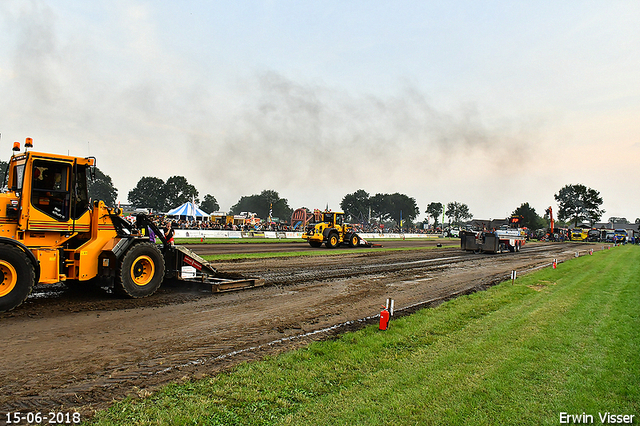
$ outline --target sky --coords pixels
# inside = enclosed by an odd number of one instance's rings
[[[636,1],[393,1],[324,1],[96,0],[1,0],[0,5],[0,145],[8,160],[13,142],[33,137],[35,151],[96,157],[99,169],[111,177],[122,204],[143,175],[161,178],[184,175],[202,196],[212,194],[226,211],[242,197],[273,189],[293,207],[340,209],[341,198],[362,188],[370,194],[399,192],[416,199],[422,220],[429,202],[465,202],[476,219],[504,218],[525,202],[542,215],[548,206],[557,207],[554,195],[567,184],[582,184],[601,192],[605,219],[612,217],[640,218],[640,2]]]

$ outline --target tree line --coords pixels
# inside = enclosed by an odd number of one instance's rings
[[[558,207],[555,219],[570,226],[577,227],[581,224],[587,223],[591,226],[600,220],[605,212],[601,207],[603,200],[598,191],[581,184],[570,184],[563,187],[554,197],[558,205]],[[551,217],[552,212],[546,209],[544,216],[538,215],[533,207],[528,203],[524,203],[514,211],[513,214],[523,217],[522,224],[530,229],[538,229],[546,226]],[[609,218],[609,222],[616,223],[616,218]],[[637,218],[636,222],[640,222]]]
[[[362,188],[353,193],[345,195],[340,204],[348,220],[355,223],[384,222],[394,222],[401,226],[414,226],[420,211],[415,199],[401,193],[371,195]],[[143,177],[128,195],[128,201],[137,207],[147,207],[159,211],[164,211],[188,201],[194,200],[204,210],[208,212],[218,211],[219,206],[214,196],[207,193],[200,203],[197,189],[181,176],[172,176],[166,182],[154,177]],[[577,227],[581,223],[593,224],[601,219],[605,211],[601,207],[603,200],[598,191],[581,184],[567,184],[553,195],[558,207],[555,219]],[[243,197],[230,209],[230,213],[253,212],[261,218],[275,217],[287,220],[291,215],[293,210],[286,199],[281,198],[275,190],[265,190],[258,194]],[[455,201],[445,204],[438,202],[432,202],[427,205],[424,213],[433,220],[433,228],[443,224],[443,216],[449,218],[449,225],[457,226],[474,217],[467,204]],[[96,170],[96,180],[89,184],[90,195],[96,199],[103,199],[109,205],[114,205],[117,194],[110,177]],[[546,226],[549,219],[548,213],[540,215],[527,201],[515,209],[511,214],[523,217],[522,224],[530,229],[538,229]],[[612,217],[608,220],[613,223],[628,223],[626,218]],[[635,223],[640,223],[640,218],[636,218]]]
[[[362,223],[377,222],[393,222],[402,226],[414,226],[420,211],[415,199],[401,193],[371,195],[364,190],[360,189],[353,193],[345,195],[340,204],[349,221]],[[194,201],[206,212],[218,211],[220,207],[214,196],[208,193],[200,201],[197,189],[182,176],[173,176],[164,181],[156,177],[142,177],[137,184],[128,194],[128,201],[136,207],[143,207],[163,212],[189,201]],[[593,224],[601,219],[605,212],[602,208],[603,199],[598,191],[581,184],[568,184],[553,195],[558,207],[555,219],[575,227],[582,223]],[[293,211],[286,198],[281,198],[275,190],[265,190],[258,194],[241,197],[237,203],[231,207],[230,213],[253,212],[263,219],[274,217],[288,220]],[[432,202],[427,205],[424,213],[433,220],[433,227],[443,224],[443,215],[449,218],[449,224],[457,226],[474,217],[467,204],[455,201],[445,204],[438,202]],[[118,193],[110,177],[95,167],[95,179],[90,179],[88,186],[90,198],[103,200],[108,206],[115,206]],[[512,214],[521,216],[523,225],[531,229],[538,229],[546,226],[549,219],[548,213],[541,215],[526,202],[515,209]],[[8,162],[0,161],[0,180],[4,182]],[[622,224],[630,223],[625,217],[609,217],[608,222]],[[636,218],[634,223],[640,223],[640,218]]]

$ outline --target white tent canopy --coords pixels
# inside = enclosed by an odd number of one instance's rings
[[[173,209],[166,213],[167,216],[176,216],[187,219],[187,218],[198,219],[207,219],[211,216],[205,212],[197,207],[194,203],[190,202],[186,202],[180,206]]]

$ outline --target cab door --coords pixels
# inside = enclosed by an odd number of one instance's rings
[[[71,173],[70,163],[60,162],[38,159],[34,159],[32,171],[31,200],[31,205],[39,214],[33,215],[30,221],[31,225],[38,222],[53,220],[57,222],[67,222],[70,217],[71,195],[69,184]]]

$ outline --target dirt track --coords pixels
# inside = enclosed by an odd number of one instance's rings
[[[506,278],[513,269],[523,272],[531,268],[549,264],[553,258],[563,259],[573,257],[576,247],[566,244],[528,245],[520,254],[475,255],[455,249],[384,251],[333,256],[282,258],[217,263],[218,270],[262,277],[267,285],[261,288],[232,293],[212,294],[199,288],[187,288],[183,285],[166,284],[151,298],[136,300],[117,299],[100,289],[68,289],[62,285],[40,289],[15,311],[1,315],[4,352],[3,374],[0,380],[0,413],[12,411],[41,411],[76,408],[87,414],[127,395],[146,395],[157,386],[173,381],[210,375],[244,360],[258,359],[267,353],[275,353],[361,325],[363,321],[331,331],[277,342],[283,338],[295,336],[375,315],[387,297],[394,298],[401,314],[454,295],[484,288]],[[195,246],[194,250],[205,253],[207,246]]]

